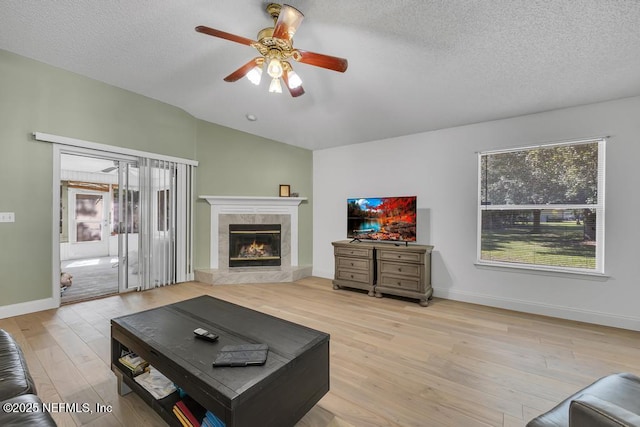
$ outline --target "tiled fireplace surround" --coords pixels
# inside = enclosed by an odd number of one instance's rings
[[[211,205],[211,226],[210,269],[195,270],[195,279],[200,282],[212,284],[225,284],[287,282],[294,281],[311,275],[311,266],[298,266],[298,206],[307,198],[220,196],[199,196]],[[229,267],[228,263],[229,239],[229,224],[281,224],[281,266],[273,267],[264,266],[256,267]]]

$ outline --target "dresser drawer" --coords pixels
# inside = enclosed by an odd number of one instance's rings
[[[372,251],[372,249],[363,248],[339,247],[335,247],[335,252],[333,253],[337,256],[361,257],[366,258],[371,258],[370,254]]]
[[[367,270],[370,265],[370,261],[366,259],[340,257],[336,259],[338,263],[338,268],[357,269]]]
[[[417,278],[404,277],[388,275],[382,274],[379,279],[378,286],[385,287],[401,289],[412,291],[420,291],[420,280]]]
[[[343,269],[345,270],[339,269],[336,274],[336,279],[347,281],[352,281],[365,283],[369,283],[370,279],[370,276],[368,272],[355,271],[351,270]]]
[[[385,261],[380,261],[380,274],[389,274],[398,275],[413,276],[419,279],[422,265],[416,264],[408,264],[396,263]]]
[[[422,259],[422,253],[414,252],[410,252],[387,250],[379,250],[379,258],[382,260],[393,260],[405,262],[413,262],[420,263]]]

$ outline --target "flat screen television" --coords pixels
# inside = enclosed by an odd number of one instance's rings
[[[352,198],[347,199],[348,238],[363,240],[376,240],[410,242],[416,241],[416,196],[400,197]]]

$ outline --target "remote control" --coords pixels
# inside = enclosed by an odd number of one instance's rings
[[[196,338],[199,338],[207,341],[214,342],[218,340],[218,335],[216,335],[202,328],[198,328],[193,331],[193,334],[194,332]]]

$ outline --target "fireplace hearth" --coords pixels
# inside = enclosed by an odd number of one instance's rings
[[[281,266],[281,224],[229,224],[229,267],[248,267]]]

